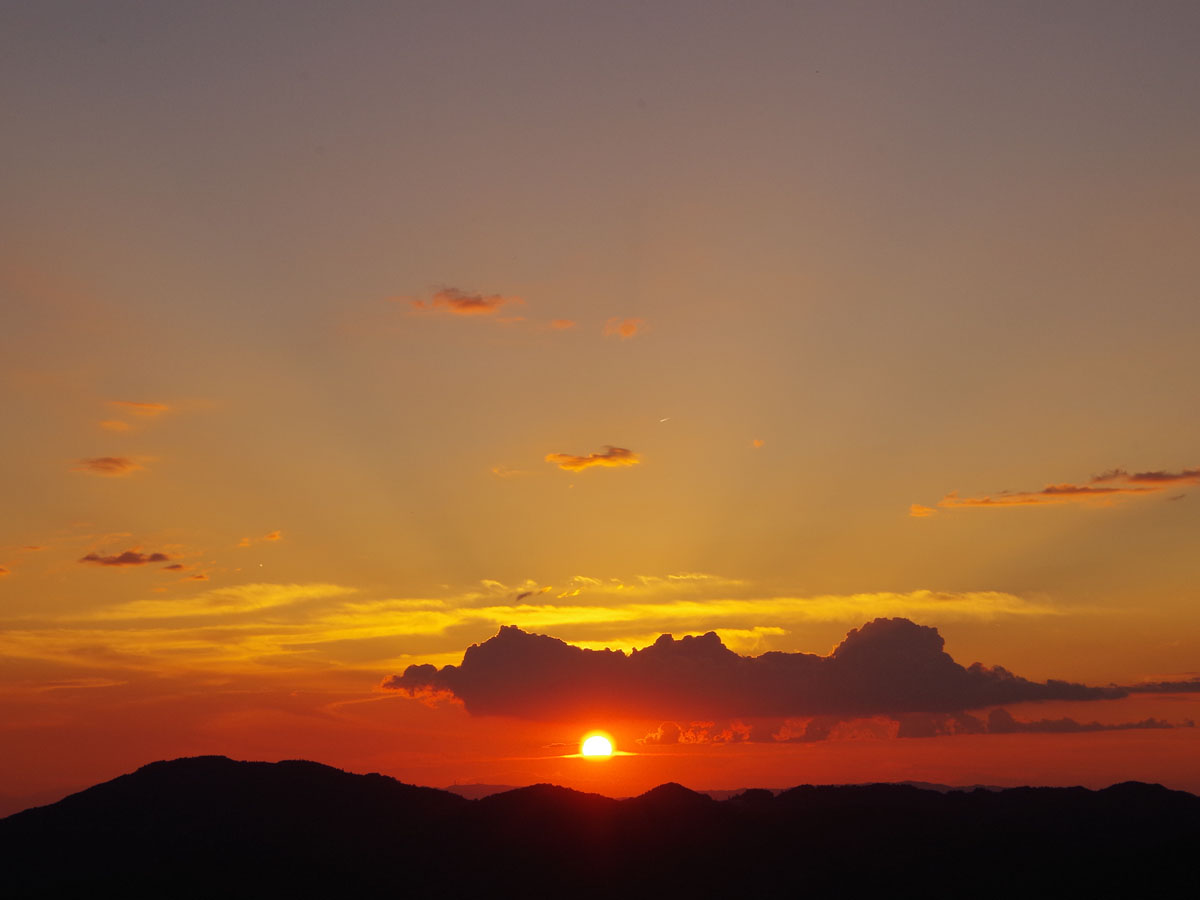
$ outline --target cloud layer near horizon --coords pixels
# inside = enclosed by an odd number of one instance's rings
[[[962,711],[1022,701],[1111,699],[1126,695],[1123,689],[1090,687],[1061,681],[1032,682],[999,667],[961,666],[946,653],[938,630],[903,618],[878,618],[849,633],[830,655],[770,652],[757,657],[743,657],[727,649],[715,633],[676,640],[665,634],[647,648],[630,652],[584,649],[547,636],[527,633],[514,626],[502,627],[496,636],[467,650],[460,666],[415,665],[384,680],[383,686],[417,698],[441,695],[457,698],[471,714],[550,720],[600,715],[717,718],[739,717],[862,716]]]

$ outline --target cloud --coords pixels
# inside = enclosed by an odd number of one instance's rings
[[[984,718],[962,711],[950,713],[928,713],[916,712],[848,718],[833,715],[815,716],[809,719],[763,720],[748,722],[738,719],[725,723],[698,721],[683,725],[673,721],[664,722],[654,731],[636,740],[641,745],[709,744],[744,742],[773,743],[809,743],[833,740],[915,738],[943,737],[956,735],[1053,733],[1068,734],[1126,730],[1165,729],[1194,726],[1190,720],[1179,726],[1157,718],[1107,724],[1096,722],[1083,723],[1068,717],[1030,721],[1018,721],[1004,708],[995,708]]]
[[[243,537],[236,546],[240,548],[246,548],[261,542],[274,542],[282,540],[282,533],[278,530],[274,530],[260,537]]]
[[[490,316],[500,312],[503,307],[511,305],[525,305],[525,301],[519,297],[513,296],[470,294],[454,288],[445,288],[434,293],[429,301],[411,300],[410,304],[414,312],[422,313],[443,312],[458,316]]]
[[[593,453],[586,456],[579,456],[562,453],[551,453],[544,458],[546,462],[554,463],[560,468],[567,471],[579,471],[591,467],[618,467],[638,465],[641,461],[640,457],[633,451],[623,448],[607,445],[602,453]]]
[[[82,563],[89,563],[111,567],[138,566],[152,563],[169,561],[170,557],[164,553],[158,552],[145,554],[136,549],[125,551],[116,555],[102,556],[94,552],[90,553],[78,560]]]
[[[955,491],[946,494],[936,505],[945,508],[991,508],[1039,506],[1098,501],[1109,501],[1123,497],[1145,495],[1159,492],[1175,486],[1200,483],[1200,469],[1187,469],[1177,472],[1155,471],[1131,473],[1119,467],[1104,472],[1081,484],[1069,483],[1050,484],[1037,491],[1002,491],[998,493],[971,497],[962,497]],[[931,508],[913,504],[909,514],[918,515],[914,510]]]
[[[188,576],[188,580],[203,581],[209,581],[209,576],[204,573],[199,573]]]
[[[504,625],[495,637],[467,649],[460,666],[415,665],[384,680],[383,686],[409,694],[449,691],[473,714],[552,720],[602,715],[643,716],[680,715],[702,720],[737,717],[825,716],[856,717],[914,712],[953,712],[1021,701],[1106,699],[1125,696],[1123,689],[1093,687],[1053,680],[1042,683],[1026,680],[998,666],[960,666],[943,649],[944,642],[937,630],[902,618],[880,618],[851,631],[830,655],[770,652],[757,657],[739,656],[728,649],[714,632],[678,640],[664,634],[649,647],[631,652],[585,650],[554,638]]]
[[[163,567],[166,571],[167,570],[183,571],[186,567],[182,564],[178,563],[174,563]]]
[[[128,431],[131,427],[130,424],[122,420],[106,420],[99,422],[100,427],[106,430],[118,432]]]
[[[603,336],[617,336],[622,340],[636,336],[646,320],[639,318],[628,318],[612,317],[607,320],[603,330]]]
[[[1136,484],[1153,484],[1158,485],[1191,484],[1200,483],[1200,468],[1183,470],[1175,473],[1162,471],[1131,473],[1121,469],[1114,469],[1092,478],[1092,483],[1103,483],[1115,481],[1120,481]]]
[[[575,321],[567,319],[554,319],[549,323],[549,327],[554,330],[566,330],[576,327],[577,323]]]
[[[10,570],[0,565],[0,577],[6,576],[12,573]]]
[[[987,721],[987,733],[1073,733],[1103,731],[1151,729],[1167,729],[1175,726],[1156,718],[1149,718],[1135,722],[1104,724],[1098,722],[1082,723],[1070,718],[1044,719],[1033,721],[1017,721],[1006,709],[996,708],[989,713]]]
[[[937,510],[933,508],[914,503],[910,505],[909,515],[912,517],[928,517],[936,514]]]
[[[155,402],[109,401],[109,405],[117,407],[131,414],[146,417],[154,417],[169,411],[171,407],[164,403]]]
[[[1189,680],[1169,681],[1147,682],[1124,686],[1126,690],[1132,693],[1200,693],[1200,676]]]
[[[501,478],[510,478],[517,477],[528,474],[521,470],[513,469],[505,465],[501,464],[490,467],[490,472],[495,476]]]
[[[113,457],[88,458],[79,460],[72,471],[108,477],[122,477],[144,469],[142,465],[127,457]]]
[[[265,610],[274,610],[336,598],[342,598],[357,592],[354,588],[330,584],[287,584],[252,583],[208,590],[195,596],[184,599],[160,600],[156,599],[131,601],[96,611],[86,618],[93,620],[151,620],[213,618],[232,616],[243,616]]]
[[[762,448],[765,444],[764,440],[755,438],[751,442],[751,446],[756,449]]]

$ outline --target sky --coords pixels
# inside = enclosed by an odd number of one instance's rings
[[[428,785],[550,781],[621,796],[673,779],[698,789],[909,779],[955,784],[1105,784],[1135,778],[1199,792],[1200,623],[1199,299],[1200,121],[1194,114],[1200,10],[1194,3],[662,3],[0,3],[0,103],[9,126],[0,147],[0,385],[4,413],[0,544],[0,813],[114,776],[156,759],[215,752],[246,759],[306,758]],[[627,755],[600,762],[571,756],[588,730],[607,731]]]

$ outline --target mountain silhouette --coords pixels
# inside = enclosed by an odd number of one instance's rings
[[[634,798],[618,800],[543,783],[469,800],[447,791],[407,785],[382,775],[355,775],[309,761],[238,762],[222,757],[200,757],[155,763],[47,806],[0,819],[0,892],[6,897],[328,897],[365,898],[498,896],[596,898],[859,895],[1001,897],[1023,892],[1145,896],[1189,882],[1200,831],[1200,797],[1132,781],[1095,792],[1080,788],[1029,788],[939,792],[910,785],[802,786],[778,793],[754,788],[721,801],[670,782]]]

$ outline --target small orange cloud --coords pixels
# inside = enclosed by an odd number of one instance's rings
[[[124,457],[100,457],[79,460],[72,471],[80,472],[108,477],[123,477],[145,468],[131,459]]]
[[[567,319],[554,319],[549,324],[549,328],[556,330],[565,330],[573,328],[578,324],[575,321]]]
[[[182,564],[178,563],[175,563],[162,567],[166,570],[183,571],[186,567]]]
[[[86,555],[78,561],[82,563],[90,563],[102,566],[113,567],[136,566],[157,562],[165,562],[170,560],[169,556],[160,552],[145,554],[136,548],[116,555],[103,556],[94,552]]]
[[[618,467],[638,465],[641,461],[640,457],[632,451],[624,448],[610,446],[606,446],[603,453],[593,453],[586,456],[579,456],[561,453],[552,453],[545,456],[545,461],[556,464],[560,468],[567,471],[579,471],[591,467]]]
[[[276,542],[282,539],[282,533],[278,530],[274,530],[258,538],[244,537],[240,540],[237,546],[242,548],[249,547],[256,543],[264,541]]]
[[[10,570],[0,565],[0,577],[6,576],[10,574]]]
[[[757,449],[761,448],[765,445],[765,441],[761,439],[752,439],[751,446]]]
[[[604,336],[618,336],[622,341],[636,335],[641,327],[646,322],[642,318],[624,318],[614,317],[607,320],[603,330]]]
[[[190,576],[189,575],[187,580],[205,581],[209,580],[209,576],[204,573],[198,573]]]
[[[166,404],[157,402],[111,401],[109,401],[109,405],[118,407],[132,414],[140,416],[151,417],[157,416],[170,410],[170,406]]]
[[[128,431],[131,427],[128,423],[122,420],[105,420],[98,423],[102,429],[117,432]]]
[[[494,315],[507,305],[525,305],[525,300],[516,296],[470,294],[454,288],[445,288],[434,293],[429,301],[417,300],[409,301],[413,311],[418,313],[443,312],[459,316],[487,316]]]
[[[910,505],[909,515],[913,517],[928,517],[936,514],[937,510],[934,508],[915,503]]]

